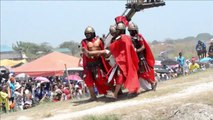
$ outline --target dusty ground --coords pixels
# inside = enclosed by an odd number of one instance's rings
[[[98,101],[89,103],[85,100],[79,101],[71,101],[55,103],[49,103],[43,104],[31,109],[24,111],[1,115],[1,119],[10,120],[36,120],[40,119],[47,120],[78,120],[85,119],[85,117],[93,115],[95,116],[104,115],[114,115],[123,120],[139,120],[143,119],[158,120],[166,120],[164,119],[173,120],[192,120],[213,120],[213,69],[209,69],[209,70],[191,75],[172,80],[167,81],[159,83],[158,88],[156,92],[146,92],[142,93],[138,96],[130,99],[123,95],[120,100],[112,102],[108,99],[102,98]]]

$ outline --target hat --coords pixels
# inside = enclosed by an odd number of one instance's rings
[[[77,85],[74,86],[75,88],[79,88],[79,86]]]
[[[21,89],[21,85],[18,83],[16,83],[15,86],[15,90],[19,89],[20,87]]]
[[[193,57],[192,56],[191,61],[196,61],[196,59],[197,58]]]
[[[27,88],[25,91],[25,94],[29,94],[30,92]]]
[[[41,83],[37,83],[37,88],[41,86]]]

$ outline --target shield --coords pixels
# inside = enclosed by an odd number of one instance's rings
[[[82,80],[82,78],[80,76],[76,75],[70,75],[64,79],[68,80],[72,80],[77,81]]]
[[[38,81],[42,82],[42,83],[46,82],[50,82],[49,79],[48,79],[45,77],[36,77],[35,80]]]
[[[179,62],[172,59],[168,59],[164,60],[160,63],[163,65],[174,65],[179,64]]]

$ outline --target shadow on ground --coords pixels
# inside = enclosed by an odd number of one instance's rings
[[[107,103],[120,101],[134,98],[141,94],[143,94],[147,92],[150,92],[148,91],[143,91],[137,94],[129,94],[128,92],[124,92],[120,94],[119,95],[117,99],[113,98],[110,94],[105,96],[102,95],[100,96],[95,100],[90,100],[89,98],[85,100],[81,100],[71,102],[74,103],[74,107],[75,106],[88,103],[95,102],[100,102]]]

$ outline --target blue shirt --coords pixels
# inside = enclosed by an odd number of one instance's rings
[[[14,97],[15,96],[14,91],[15,93],[15,87],[14,83],[10,83],[11,95],[11,97]]]
[[[182,57],[178,57],[177,60],[178,61],[180,66],[184,66],[185,59],[182,55]]]

